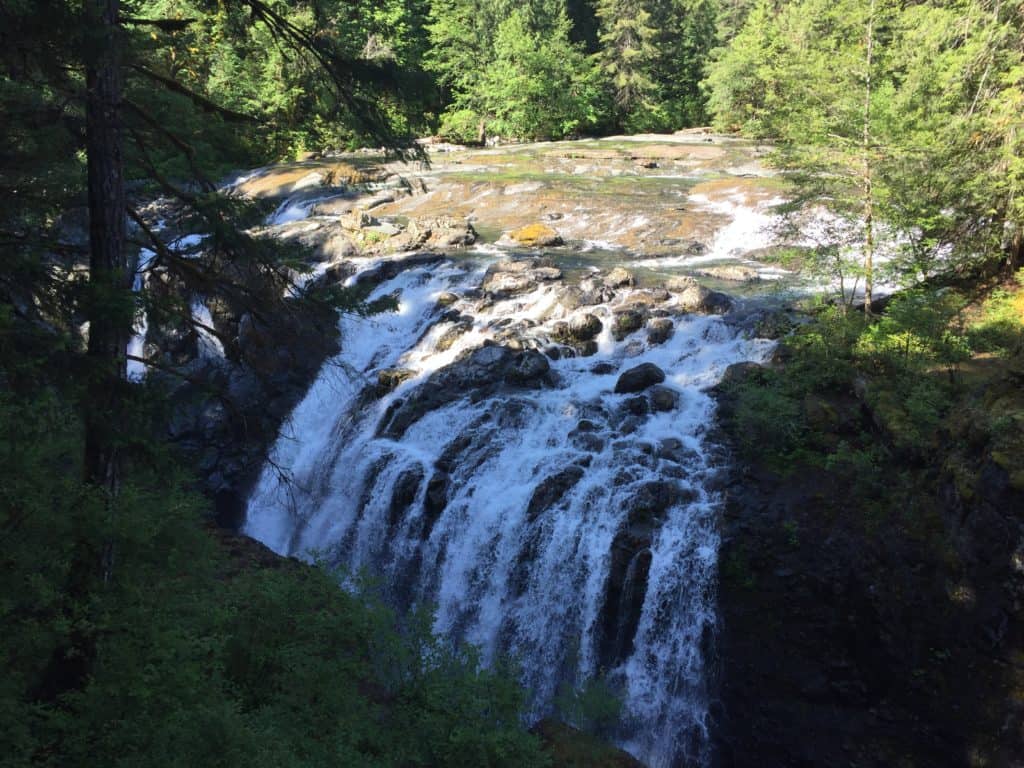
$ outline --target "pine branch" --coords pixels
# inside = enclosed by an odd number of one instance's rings
[[[221,106],[213,102],[204,96],[188,88],[179,81],[159,74],[139,64],[132,64],[131,69],[143,75],[173,91],[188,98],[205,112],[218,115],[229,122],[251,124],[255,124],[259,122],[257,118]]]
[[[134,17],[126,17],[122,16],[119,20],[120,25],[145,26],[151,26],[156,27],[165,32],[172,32],[184,30],[193,24],[198,22],[198,19],[193,18],[181,19],[146,19]]]

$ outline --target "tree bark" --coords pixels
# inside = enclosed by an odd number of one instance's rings
[[[126,378],[126,351],[131,332],[131,311],[128,305],[131,283],[126,247],[126,205],[121,118],[122,86],[121,55],[118,21],[120,0],[86,0],[84,13],[87,32],[86,49],[86,134],[90,252],[90,297],[87,313],[89,324],[88,357],[90,365],[85,418],[84,480],[116,495],[120,482],[118,439],[123,423],[123,400]]]

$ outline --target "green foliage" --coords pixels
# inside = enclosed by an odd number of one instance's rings
[[[491,131],[499,134],[536,139],[560,138],[592,128],[600,121],[599,102],[602,93],[590,63],[578,48],[569,42],[567,18],[563,15],[544,31],[532,30],[525,10],[516,10],[498,27],[494,42],[494,60],[482,78],[483,94],[481,100],[485,113],[491,116],[488,122]]]
[[[495,16],[494,27],[482,26],[479,10],[462,0],[434,0],[429,28],[433,46],[426,63],[450,94],[450,105],[441,117],[441,134],[460,141],[476,141],[487,134],[527,139],[559,138],[596,128],[604,119],[604,91],[592,62],[584,54],[579,45],[570,41],[570,23],[561,3],[537,2]]]
[[[856,475],[867,489],[880,493],[889,448],[914,455],[931,449],[959,391],[958,368],[972,353],[961,323],[964,300],[951,290],[927,291],[909,291],[893,299],[884,315],[870,323],[860,314],[833,307],[821,310],[815,319],[783,340],[785,369],[759,371],[733,385],[731,417],[741,449],[783,472],[803,463],[818,464],[848,479]],[[869,407],[872,418],[867,421],[843,405],[856,396]],[[871,435],[880,428],[881,439]]]
[[[1024,253],[1024,208],[1020,192],[1024,171],[1024,152],[1018,118],[1023,104],[1024,43],[1019,33],[1024,18],[1020,6],[976,0],[898,4],[886,0],[860,1],[789,0],[780,4],[760,0],[748,13],[723,10],[730,18],[746,18],[741,28],[713,57],[705,82],[709,107],[717,127],[778,140],[775,163],[789,171],[800,192],[798,202],[827,207],[851,225],[823,245],[835,246],[829,255],[844,257],[846,275],[855,277],[872,237],[891,258],[888,269],[905,280],[915,280],[951,265],[970,265],[1005,250]],[[857,226],[870,212],[884,224],[873,229]],[[721,16],[719,32],[727,39],[730,22]]]
[[[932,366],[939,365],[952,372],[971,355],[962,326],[961,315],[966,301],[955,292],[948,290],[935,291],[911,290],[902,293],[893,299],[885,314],[876,322],[868,326],[858,341],[858,356],[888,371],[910,375],[927,372]]]
[[[974,321],[967,330],[968,337],[973,348],[979,351],[1006,355],[1020,350],[1024,344],[1024,269],[1016,274],[1016,280],[1019,286],[1014,290],[999,287],[987,298],[981,309],[981,316]]]
[[[619,722],[623,707],[622,697],[603,675],[587,678],[579,688],[565,683],[561,685],[556,696],[555,705],[561,718],[586,733],[596,735],[605,732]]]
[[[453,649],[430,634],[430,614],[422,613],[403,622],[370,597],[342,592],[335,576],[323,570],[282,561],[259,565],[268,558],[257,549],[229,561],[201,524],[202,505],[165,451],[145,442],[134,452],[129,477],[115,499],[78,482],[79,423],[64,396],[45,386],[31,396],[0,393],[0,534],[4,547],[0,570],[0,614],[3,673],[0,677],[0,744],[4,765],[217,766],[545,766],[538,742],[521,727],[522,692],[509,669],[483,670],[471,652]]]

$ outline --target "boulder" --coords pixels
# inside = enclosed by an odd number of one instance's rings
[[[528,350],[518,354],[505,376],[512,381],[522,383],[532,382],[545,376],[550,371],[550,364],[547,357],[543,354],[534,350]]]
[[[664,382],[665,374],[660,368],[652,363],[644,363],[626,371],[620,375],[615,387],[615,393],[633,393],[642,391],[654,385]]]
[[[657,385],[651,388],[649,395],[653,410],[657,412],[665,412],[675,410],[678,404],[679,398],[679,394],[674,390],[669,387]]]
[[[603,325],[600,319],[592,314],[588,313],[581,316],[575,316],[568,322],[567,336],[576,341],[586,341],[594,338],[600,334],[603,329]]]
[[[723,293],[713,291],[699,284],[692,278],[671,278],[667,284],[668,289],[677,295],[677,304],[684,312],[694,312],[714,314],[723,314],[729,311],[732,305],[731,299]]]
[[[545,224],[538,223],[526,226],[508,233],[510,239],[523,246],[541,248],[559,246],[563,244],[563,239],[553,228]]]
[[[648,342],[652,345],[657,345],[665,342],[674,334],[674,326],[671,320],[667,318],[653,318],[647,322],[647,332]]]
[[[623,404],[624,410],[635,416],[646,416],[650,410],[650,406],[647,399],[642,396],[638,395],[626,399]]]
[[[445,292],[438,295],[436,302],[439,307],[449,307],[459,301],[459,297],[455,294],[450,292]]]
[[[510,260],[499,261],[491,266],[486,273],[481,287],[485,292],[498,297],[505,297],[529,292],[535,289],[540,282],[547,282],[561,279],[563,273],[547,259],[534,258],[530,259]]]
[[[617,340],[620,341],[630,334],[638,330],[643,327],[644,319],[643,315],[640,311],[632,309],[628,309],[616,313],[613,321],[612,330],[613,337]]]
[[[734,282],[752,282],[760,280],[760,276],[756,269],[743,265],[725,265],[704,268],[696,271],[698,274],[720,280]]]
[[[536,288],[536,283],[527,273],[507,272],[490,272],[486,275],[482,284],[482,289],[488,293],[500,296],[507,296],[531,292]]]
[[[617,288],[635,285],[635,278],[631,272],[622,267],[615,267],[604,277],[603,282],[604,286],[608,288]]]

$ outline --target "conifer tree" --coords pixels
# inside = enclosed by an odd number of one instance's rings
[[[651,111],[656,108],[657,85],[653,78],[652,72],[657,56],[654,40],[656,34],[648,8],[642,0],[599,0],[597,11],[601,24],[600,42],[602,46],[600,56],[602,67],[609,79],[621,122],[629,130],[647,128],[651,122]]]

